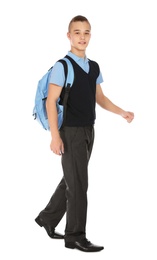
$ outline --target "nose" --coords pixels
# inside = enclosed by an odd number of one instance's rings
[[[84,39],[85,38],[85,34],[82,33],[81,35],[81,39]]]

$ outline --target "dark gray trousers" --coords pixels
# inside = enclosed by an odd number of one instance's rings
[[[65,127],[61,128],[60,133],[62,140],[63,140],[65,152],[62,156],[63,177],[61,181],[57,187],[48,204],[45,209],[40,212],[40,215],[46,223],[50,225],[55,228],[58,224],[66,211],[66,217],[65,238],[66,242],[71,242],[79,239],[85,237],[86,231],[87,204],[88,175],[88,164],[92,150],[94,139],[94,129],[93,125],[88,127]]]

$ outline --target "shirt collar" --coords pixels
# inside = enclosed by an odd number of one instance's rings
[[[69,50],[68,52],[68,56],[69,56],[76,62],[82,61],[86,63],[88,63],[88,58],[86,56],[83,58],[79,57],[71,52]]]

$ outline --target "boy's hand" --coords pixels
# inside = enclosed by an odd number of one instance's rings
[[[50,145],[50,150],[51,148],[52,152],[58,155],[62,155],[64,152],[64,145],[62,140],[59,135],[58,137],[52,138]]]
[[[122,117],[127,120],[128,123],[131,123],[134,118],[134,113],[133,112],[125,111],[122,113]]]

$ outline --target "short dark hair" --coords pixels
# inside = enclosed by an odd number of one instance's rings
[[[87,18],[81,15],[76,15],[78,16],[73,17],[70,22],[68,27],[68,31],[70,31],[71,24],[74,22],[79,22],[79,21],[83,22],[87,22],[90,26],[91,29],[91,26]]]

